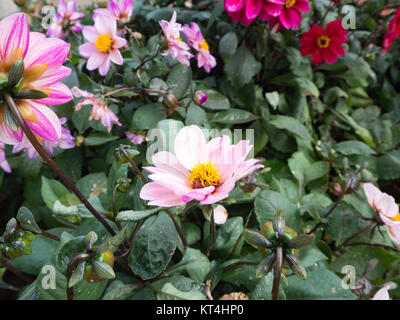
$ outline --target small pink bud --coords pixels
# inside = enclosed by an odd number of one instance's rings
[[[202,105],[206,103],[207,101],[207,96],[205,92],[203,91],[197,91],[194,96],[193,99],[194,102],[198,105]]]

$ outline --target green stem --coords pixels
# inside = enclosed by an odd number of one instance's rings
[[[173,222],[177,232],[180,238],[185,249],[189,246],[181,228],[180,227],[172,213],[168,210],[166,210],[167,213]]]
[[[90,256],[88,253],[82,253],[73,257],[69,262],[67,269],[67,290],[66,288],[67,298],[69,300],[73,300],[74,296],[73,289],[72,287],[69,287],[69,282],[74,268],[78,263],[82,261],[87,260],[91,257]]]
[[[14,117],[33,146],[44,161],[61,179],[75,194],[79,199],[86,207],[103,225],[107,229],[110,234],[114,236],[115,234],[114,230],[89,202],[76,186],[73,182],[51,158],[40,144],[20,113],[12,97],[5,91],[4,95],[8,105],[12,112]]]
[[[120,149],[124,155],[128,162],[129,162],[136,173],[136,174],[140,176],[141,180],[145,183],[149,182],[147,180],[141,172],[135,163],[129,156],[125,149],[124,149],[123,145],[120,145]]]
[[[210,231],[211,237],[209,246],[207,250],[206,255],[209,256],[213,247],[215,243],[216,233],[216,226],[215,222],[214,211],[212,211],[211,216]]]
[[[281,275],[282,264],[283,256],[283,250],[281,246],[276,247],[276,254],[274,272],[273,286],[271,294],[272,296],[272,300],[278,300],[279,298],[279,291]]]

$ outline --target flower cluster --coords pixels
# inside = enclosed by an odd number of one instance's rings
[[[178,60],[181,63],[189,67],[190,65],[190,59],[195,56],[190,51],[190,47],[196,51],[197,66],[204,69],[208,74],[216,65],[216,61],[209,51],[209,45],[203,36],[199,27],[196,23],[192,22],[190,26],[186,25],[182,27],[182,25],[176,22],[177,16],[175,10],[170,21],[161,20],[160,25],[162,29],[168,49],[161,54],[165,56],[169,55],[173,58]],[[182,30],[188,41],[188,45],[183,41],[180,34]]]

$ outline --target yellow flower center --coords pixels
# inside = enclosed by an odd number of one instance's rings
[[[112,38],[110,35],[106,34],[101,34],[103,35],[99,35],[96,40],[95,45],[96,48],[99,52],[106,53],[110,51],[112,46]]]
[[[331,40],[328,36],[324,35],[320,36],[317,40],[317,43],[320,48],[327,48],[329,45]]]
[[[178,37],[173,40],[180,42],[183,40],[179,37]]]
[[[289,8],[295,5],[296,4],[296,0],[286,0],[285,3],[285,7],[288,8]]]
[[[193,167],[191,171],[187,180],[189,181],[194,189],[211,186],[217,186],[221,177],[219,173],[218,174],[219,169],[218,169],[212,164],[208,161],[207,163],[201,163]]]
[[[209,51],[209,46],[205,39],[203,39],[203,41],[201,45],[200,46],[201,48],[206,50]]]
[[[391,218],[393,221],[400,221],[400,213],[398,213],[395,217]]]

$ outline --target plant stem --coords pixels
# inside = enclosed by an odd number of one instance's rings
[[[9,94],[10,93],[5,92],[4,95],[8,105],[12,112],[19,125],[33,146],[44,161],[61,179],[75,194],[79,199],[85,206],[103,225],[107,229],[110,234],[114,236],[116,234],[112,228],[107,222],[88,201],[85,197],[80,191],[69,177],[63,171],[51,158],[40,144],[20,113],[13,99]]]
[[[351,244],[347,244],[347,246],[371,246],[378,247],[386,249],[395,251],[396,252],[400,252],[400,249],[398,248],[387,245],[374,243],[349,243]]]
[[[371,223],[359,231],[357,232],[353,235],[344,241],[340,246],[345,246],[353,239],[370,228],[374,223],[376,223],[375,221],[371,221]]]
[[[121,226],[120,222],[116,222],[115,219],[117,216],[116,199],[116,193],[119,186],[119,184],[118,184],[114,187],[112,195],[112,202],[113,216],[114,222],[115,222],[117,226],[120,231],[122,230],[122,226]]]
[[[261,262],[259,261],[255,262],[249,261],[239,261],[234,263],[233,263],[223,268],[223,272],[225,272],[230,269],[237,266],[244,265],[257,265]]]
[[[279,298],[279,291],[281,276],[282,263],[283,255],[283,251],[281,246],[276,247],[276,254],[274,271],[274,275],[273,286],[271,294],[272,296],[272,300],[278,300]]]
[[[323,23],[328,14],[332,9],[335,5],[333,2],[331,2],[328,7],[324,15],[321,20],[320,25],[323,25]]]
[[[67,298],[69,300],[73,300],[74,296],[73,289],[72,287],[69,287],[69,281],[72,275],[73,270],[77,263],[86,260],[90,258],[90,255],[87,253],[82,253],[73,257],[68,264],[67,271],[67,290],[66,288]]]
[[[136,174],[140,176],[141,180],[145,183],[149,182],[147,180],[141,172],[137,166],[134,162],[129,156],[125,149],[124,149],[123,145],[120,145],[120,149],[124,155],[128,162],[129,162],[136,173]]]
[[[3,257],[3,259],[2,261],[5,268],[14,274],[19,278],[25,282],[30,283],[35,279],[32,278],[28,275],[24,273],[10,263],[9,260],[8,260]]]
[[[185,249],[189,246],[185,237],[182,230],[178,224],[175,218],[172,213],[168,210],[166,210],[167,213],[170,217],[173,222],[177,232],[178,232],[180,238]]]
[[[211,236],[210,243],[206,253],[207,256],[209,256],[214,245],[216,236],[216,226],[215,222],[214,211],[212,211],[211,216],[210,230]]]
[[[211,280],[207,280],[205,286],[205,292],[208,300],[214,300],[211,293]]]
[[[56,241],[59,241],[60,239],[59,237],[53,234],[46,231],[42,230],[41,235],[42,235],[48,238],[52,239]]]

